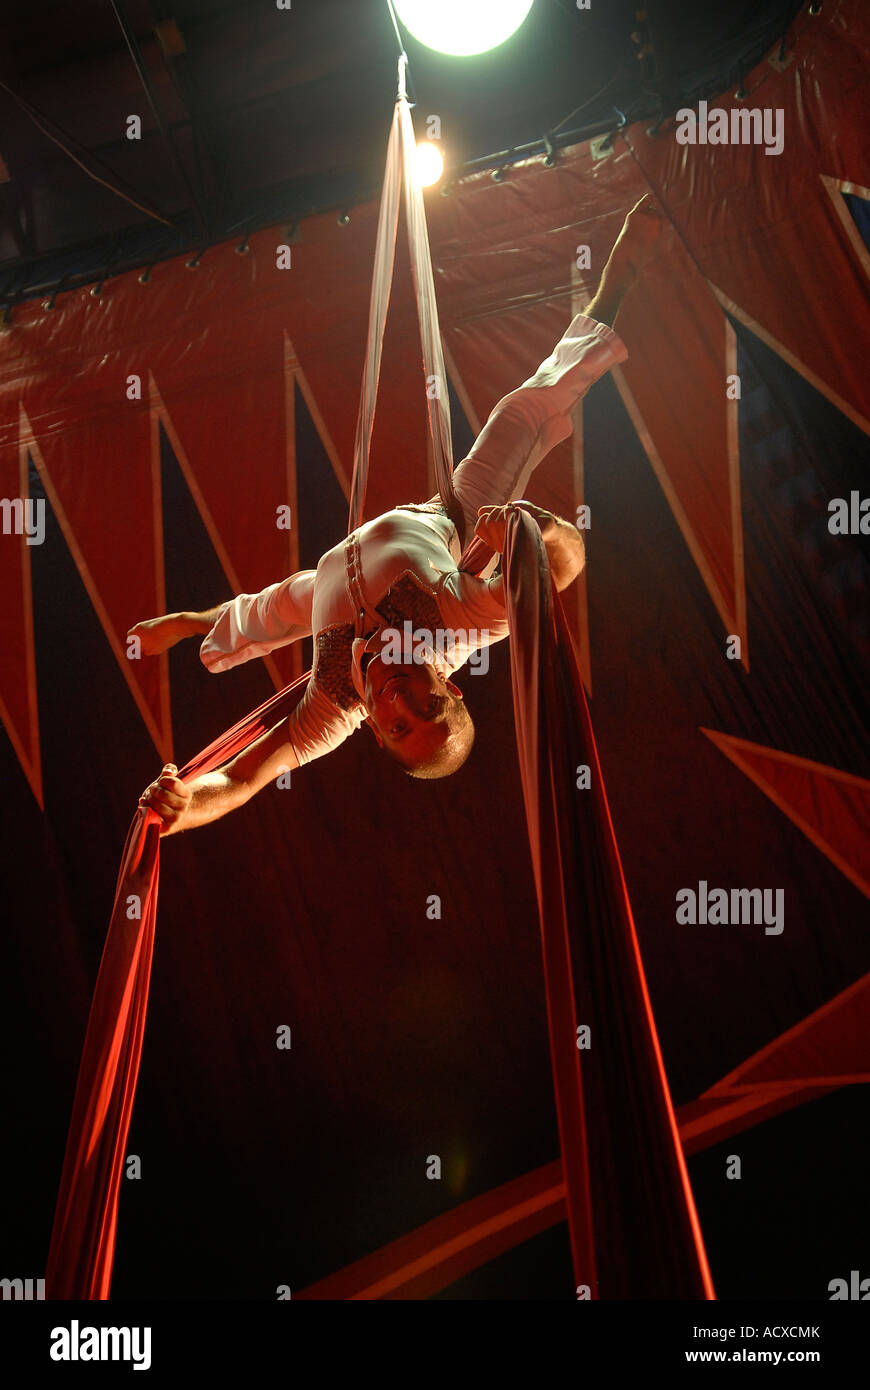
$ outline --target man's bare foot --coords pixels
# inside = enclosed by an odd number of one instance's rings
[[[129,630],[127,636],[139,638],[141,645],[141,655],[152,656],[160,654],[174,646],[185,637],[187,633],[180,614],[172,614],[137,623]]]
[[[662,217],[652,202],[652,194],[645,194],[628,213],[608,260],[607,271],[626,290],[635,281],[654,254],[662,231]]]
[[[613,326],[623,299],[637,281],[643,269],[654,254],[662,229],[661,216],[652,203],[651,195],[647,194],[630,210],[605,266],[597,292],[585,313],[601,322]]]

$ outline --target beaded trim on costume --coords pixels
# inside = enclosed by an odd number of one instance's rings
[[[315,642],[315,656],[312,679],[319,688],[342,710],[349,711],[362,707],[351,677],[351,656],[354,631],[352,624],[337,624],[326,628],[317,634]]]
[[[405,571],[376,606],[378,612],[387,623],[400,628],[404,620],[409,620],[417,627],[425,628],[434,635],[442,623],[440,612],[433,591],[421,581],[410,571]]]

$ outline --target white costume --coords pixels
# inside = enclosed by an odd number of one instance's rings
[[[501,576],[481,580],[456,568],[461,547],[455,526],[437,498],[417,507],[400,507],[369,522],[324,555],[315,570],[299,572],[255,595],[240,595],[222,605],[216,622],[202,643],[201,659],[210,671],[219,672],[315,633],[315,665],[305,695],[288,719],[288,735],[301,765],[336,748],[367,717],[351,678],[353,636],[400,624],[403,616],[418,624],[450,630],[455,637],[451,660],[438,666],[448,676],[466,662],[473,651],[508,635]],[[627,351],[615,331],[580,314],[532,378],[498,402],[469,454],[454,470],[454,488],[464,516],[466,544],[473,537],[479,507],[501,505],[522,496],[531,473],[544,456],[571,433],[570,409],[607,370],[627,358]],[[351,554],[356,555],[355,588],[348,579]]]

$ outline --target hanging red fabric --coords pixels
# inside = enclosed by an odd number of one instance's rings
[[[579,672],[558,600],[554,598],[540,529],[519,509],[510,518],[504,559],[516,730],[532,861],[538,894],[552,1062],[576,1283],[596,1298],[713,1298],[712,1287],[677,1131]],[[139,808],[129,831],[83,1050],[46,1270],[47,1296],[58,1299],[106,1299],[110,1292],[120,1184],[143,1043],[155,928],[160,842],[157,816]],[[378,230],[367,347],[355,446],[349,531],[362,522],[384,328],[393,271],[401,165],[438,488],[449,510],[454,510],[449,406],[422,195],[413,175],[413,131],[400,62],[400,88],[390,135]],[[219,767],[280,721],[302,695],[309,672],[231,728],[180,771],[184,781]],[[493,553],[475,540],[462,555],[462,568],[479,573]],[[583,763],[593,770],[590,791],[577,791],[572,770]],[[581,1059],[576,1029],[589,1024],[593,1046]]]
[[[118,1196],[142,1050],[153,952],[159,870],[159,818],[140,806],[128,832],[86,1034],[70,1124],[46,1270],[46,1296],[56,1299],[108,1299],[110,1290],[117,1221]],[[179,770],[184,781],[222,766],[286,716],[304,693],[306,674],[254,710]]]
[[[563,608],[553,589],[540,528],[519,508],[509,518],[504,556],[515,726],[530,848],[538,898],[550,1042],[569,1227],[578,1297],[615,1299],[711,1299],[715,1297],[667,1081],[577,657]],[[589,788],[581,786],[580,768],[590,769]],[[580,1048],[579,1027],[588,1031]]]
[[[430,435],[433,445],[435,471],[439,493],[453,520],[458,517],[452,484],[453,456],[449,398],[422,191],[414,172],[415,140],[409,105],[405,95],[405,56],[399,59],[399,90],[391,126],[380,206],[370,305],[366,353],[355,437],[348,533],[362,524],[368,478],[369,452],[377,395],[385,324],[392,286],[401,178],[403,185],[412,274],[417,302]]]
[[[158,817],[139,808],[128,833],[81,1060],[47,1262],[46,1287],[50,1299],[108,1299],[113,1263],[120,1181],[142,1051],[153,949],[159,869]],[[443,501],[454,515],[450,413],[422,194],[413,172],[414,134],[404,83],[405,55],[399,60],[399,90],[390,131],[377,234],[366,354],[356,432],[348,534],[362,522],[368,478],[370,448],[385,325],[393,274],[400,180],[404,185],[413,274],[419,308],[424,372],[434,390],[427,394],[436,473]],[[233,727],[179,771],[185,781],[226,763],[287,714],[302,694],[310,671]],[[492,553],[478,542],[472,553],[489,557]]]

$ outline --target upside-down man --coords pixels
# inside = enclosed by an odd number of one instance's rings
[[[456,568],[460,552],[476,533],[498,552],[503,549],[507,512],[544,456],[571,432],[571,408],[609,368],[625,359],[628,352],[612,328],[620,305],[652,253],[660,231],[660,218],[645,197],[629,212],[585,315],[577,315],[536,374],[498,402],[472,449],[453,474],[458,510],[453,520],[438,496],[422,504],[401,506],[365,524],[323,556],[316,569],[299,572],[255,595],[241,595],[204,612],[173,614],[139,623],[132,630],[146,655],[159,654],[187,636],[202,636],[201,657],[208,670],[221,671],[313,633],[316,646],[309,685],[294,711],[223,768],[183,783],[169,764],[139,799],[162,819],[162,836],[204,824],[233,810],[282,773],[329,753],[365,721],[386,753],[414,778],[446,777],[464,763],[474,740],[474,724],[452,675],[482,648],[508,635],[502,577],[477,578]],[[575,526],[523,501],[540,524],[555,588],[563,589],[575,579],[584,565],[583,537]],[[396,633],[429,633],[428,642],[397,646]]]

